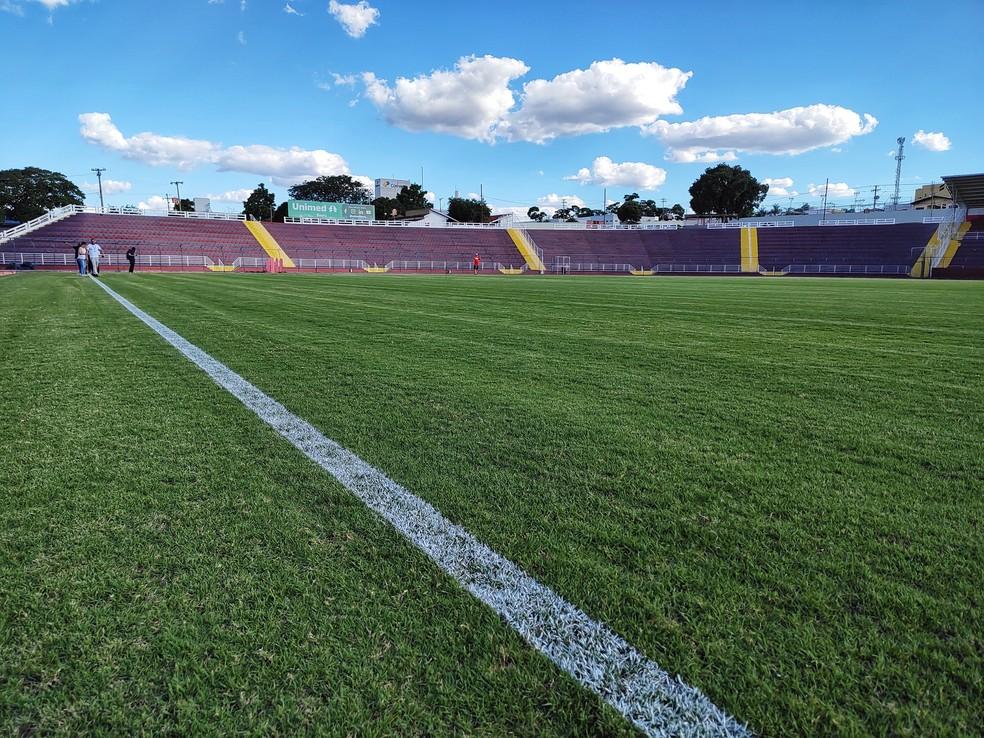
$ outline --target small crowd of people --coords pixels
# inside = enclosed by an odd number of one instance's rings
[[[79,275],[84,276],[91,275],[96,277],[100,276],[100,262],[103,251],[102,246],[91,239],[88,243],[81,241],[74,245],[75,258],[78,265]],[[133,274],[135,266],[135,258],[136,250],[135,246],[130,246],[125,254],[128,264],[128,272]]]

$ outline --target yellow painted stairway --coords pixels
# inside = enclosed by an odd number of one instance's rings
[[[523,257],[528,268],[534,271],[541,272],[545,272],[545,266],[535,250],[524,232],[518,229],[510,228],[507,231],[519,252]]]
[[[285,268],[295,268],[295,264],[289,256],[282,248],[273,236],[267,230],[260,221],[252,221],[248,220],[243,222],[259,244],[264,250],[270,258],[282,260],[282,263]]]
[[[741,272],[746,273],[759,273],[760,269],[758,253],[758,248],[757,227],[740,228],[741,266]]]
[[[961,244],[964,237],[970,228],[972,222],[968,221],[964,221],[950,240],[944,253],[937,267],[944,269],[949,267]]]
[[[934,233],[913,265],[910,276],[914,278],[931,278],[933,268],[947,268],[951,263],[961,244],[963,238],[972,224],[968,221],[963,221],[944,246],[941,240],[941,234],[945,232],[947,224],[943,222]],[[942,251],[939,262],[934,265],[935,257]]]

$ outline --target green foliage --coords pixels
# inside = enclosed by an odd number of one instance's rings
[[[430,201],[426,199],[426,193],[418,183],[403,187],[397,195],[396,200],[399,204],[400,211],[404,214],[408,211],[415,210],[430,209],[431,205]]]
[[[449,217],[461,222],[483,223],[488,222],[491,216],[491,212],[486,203],[483,201],[465,198],[456,197],[449,200],[448,211]]]
[[[528,209],[527,214],[528,218],[532,221],[538,222],[542,222],[546,220],[548,216],[545,212],[541,211],[538,206],[532,206]]]
[[[692,210],[699,215],[719,215],[726,219],[751,216],[767,195],[770,186],[758,182],[749,171],[738,165],[732,166],[723,163],[713,167],[709,167],[693,184],[689,189]]]
[[[355,180],[350,175],[336,175],[334,176],[322,176],[310,181],[293,186],[288,191],[291,199],[356,204],[369,204],[371,197],[369,190],[361,183]]]
[[[195,212],[194,201],[186,198],[181,198],[179,202],[173,205],[173,209],[184,212]]]
[[[251,193],[243,205],[245,215],[255,220],[268,221],[272,219],[274,215],[275,195],[266,188],[265,184],[260,183]]]
[[[0,225],[6,219],[23,222],[40,216],[49,210],[70,205],[84,205],[84,193],[61,173],[33,167],[21,169],[0,170]]]
[[[274,213],[273,220],[275,222],[284,222],[286,217],[288,216],[288,203],[285,201],[280,204],[276,209]]]
[[[374,199],[371,203],[375,209],[375,214],[374,216],[376,220],[386,220],[403,215],[406,211],[401,211],[401,206],[398,200],[394,198],[381,197]]]
[[[685,210],[682,205],[678,204],[674,204],[670,210],[672,214],[682,219],[685,215]]]
[[[620,222],[627,224],[635,224],[639,223],[643,214],[642,205],[635,199],[631,199],[627,197],[623,203],[618,208],[616,212]]]

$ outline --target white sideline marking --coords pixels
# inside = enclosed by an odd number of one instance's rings
[[[236,373],[106,286],[101,280],[91,280],[207,374],[288,441],[358,497],[478,599],[490,607],[533,646],[581,684],[597,694],[647,735],[662,737],[751,737],[750,730],[713,704],[703,693],[663,670],[603,624],[596,621],[446,518],[428,503],[419,498],[291,412]]]

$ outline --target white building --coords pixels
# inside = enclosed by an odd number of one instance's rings
[[[382,197],[391,199],[395,198],[404,187],[410,186],[411,182],[408,180],[386,179],[378,178],[374,180],[374,197],[378,199]]]

